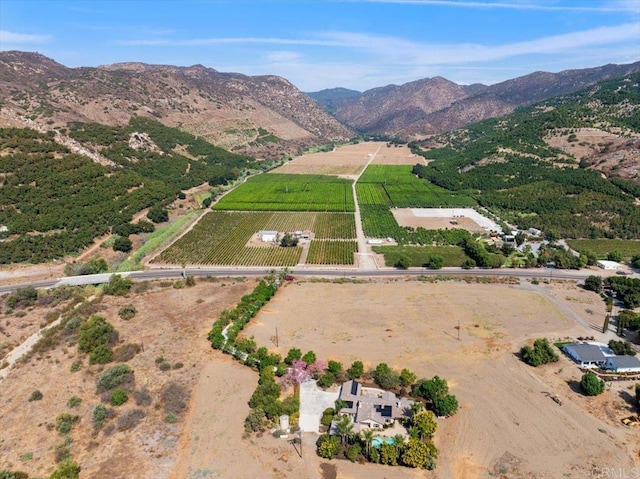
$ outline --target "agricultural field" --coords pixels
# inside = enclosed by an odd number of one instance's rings
[[[355,239],[355,223],[353,214],[341,213],[256,212],[234,212],[212,211],[207,214],[187,233],[151,261],[157,264],[271,266],[293,266],[298,263],[302,254],[302,247],[291,247],[285,248],[267,243],[252,243],[252,239],[259,230],[272,230],[282,232],[289,232],[299,230],[308,230],[314,232],[314,239]],[[343,261],[344,253],[337,253],[336,257]],[[338,264],[353,264],[339,262]]]
[[[289,175],[276,173],[260,175],[250,178],[243,184],[223,197],[214,205],[213,209],[220,210],[263,211],[309,211],[332,212],[351,212],[355,210],[351,181],[330,176],[310,175]]]
[[[311,243],[306,263],[310,264],[327,265],[354,265],[354,255],[357,251],[358,247],[356,241],[334,241],[328,240],[322,241],[314,240]]]
[[[625,260],[629,260],[634,256],[640,254],[640,241],[634,240],[608,239],[583,239],[579,240],[568,240],[567,242],[571,248],[577,251],[590,251],[596,254],[599,259],[606,259],[608,252],[619,252]]]
[[[461,247],[455,246],[376,246],[371,249],[376,253],[384,255],[386,266],[394,266],[398,261],[401,256],[407,256],[411,261],[411,267],[421,267],[428,263],[434,255],[439,256],[443,258],[443,267],[461,267],[468,258]]]
[[[454,207],[471,206],[476,203],[472,198],[460,193],[453,193],[419,178],[412,174],[411,167],[402,165],[375,165],[369,165],[359,180],[356,189],[360,204],[384,204],[399,208],[410,207]]]

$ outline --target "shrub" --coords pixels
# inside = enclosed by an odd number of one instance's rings
[[[78,360],[79,361],[75,361],[71,364],[70,371],[72,372],[76,372],[82,369],[82,362]]]
[[[595,396],[601,394],[604,390],[604,381],[598,378],[595,374],[591,372],[587,372],[581,377],[580,385],[585,395],[590,396]]]
[[[363,375],[364,371],[364,366],[362,362],[360,361],[355,361],[352,365],[347,371],[347,376],[351,379],[353,380],[358,379]]]
[[[393,389],[397,388],[400,384],[400,378],[398,374],[385,363],[380,363],[376,368],[373,375],[375,381],[381,388],[386,389]]]
[[[635,356],[636,353],[631,344],[625,341],[621,340],[620,341],[611,339],[608,343],[609,348],[617,355],[626,355]]]
[[[0,470],[0,479],[28,479],[29,477],[27,473],[20,471],[12,471],[6,470],[2,469],[4,470]]]
[[[32,392],[28,400],[29,402],[38,401],[43,399],[43,394],[41,391],[37,390],[36,390]]]
[[[137,344],[127,343],[122,346],[118,347],[114,352],[114,360],[118,362],[125,362],[131,360],[137,354],[141,351],[141,346]]]
[[[105,364],[109,363],[113,361],[113,353],[107,345],[103,344],[98,346],[90,353],[89,360],[89,364]]]
[[[114,406],[119,406],[123,404],[128,401],[128,397],[127,392],[121,389],[116,389],[111,395],[110,399],[110,403]]]
[[[328,408],[324,410],[321,418],[320,423],[325,426],[330,426],[335,414],[335,410],[332,408]]]
[[[126,364],[120,364],[112,367],[99,376],[96,382],[96,385],[99,391],[106,391],[131,382],[133,381],[133,370]]]
[[[119,236],[115,238],[112,248],[115,251],[125,252],[126,253],[131,251],[133,245],[131,240],[127,237]]]
[[[398,258],[394,266],[399,269],[404,269],[404,270],[408,269],[411,265],[411,259],[408,255],[401,254]]]
[[[76,407],[80,405],[82,401],[82,399],[76,396],[73,396],[69,398],[67,402],[67,407],[72,408]]]
[[[138,425],[146,416],[145,412],[141,409],[136,408],[134,409],[130,409],[123,412],[116,422],[116,426],[117,430],[122,431],[126,430],[131,429]]]
[[[154,223],[159,223],[168,221],[169,215],[167,210],[159,207],[152,207],[147,214],[147,218],[151,220]]]
[[[178,419],[177,415],[173,413],[167,413],[164,419],[166,423],[172,424],[176,423]]]
[[[171,365],[167,362],[162,362],[158,364],[158,368],[162,371],[167,371],[171,369]]]
[[[312,351],[308,351],[301,359],[308,365],[310,365],[316,361],[316,354]]]
[[[120,275],[115,274],[110,277],[110,281],[102,287],[105,294],[110,295],[119,296],[123,296],[127,294],[131,289],[133,282],[130,278],[124,278]]]
[[[521,348],[520,353],[523,361],[528,364],[535,367],[551,362],[555,362],[559,360],[558,356],[555,352],[552,346],[546,338],[539,338],[535,340],[533,349],[529,346],[525,346]]]
[[[105,406],[101,404],[98,404],[94,407],[92,416],[94,427],[95,429],[99,429],[103,426],[104,422],[107,418],[107,410]]]
[[[121,307],[118,312],[119,316],[122,320],[129,320],[133,318],[137,313],[137,309],[131,304],[126,304]]]
[[[106,346],[116,342],[118,336],[114,327],[102,316],[94,315],[88,320],[80,325],[78,337],[78,350],[81,352],[90,353],[100,346]]]
[[[181,362],[177,362],[171,367],[174,369],[180,369],[184,367],[184,364]]]
[[[79,415],[74,415],[67,413],[61,413],[56,419],[56,430],[61,434],[67,434],[71,431],[74,426],[80,419]]]
[[[165,412],[170,413],[179,414],[186,409],[189,395],[183,386],[175,382],[170,382],[163,387],[161,391],[161,399]]]
[[[316,443],[317,447],[317,454],[321,457],[328,459],[332,459],[334,457],[339,453],[341,445],[340,440],[338,436],[334,436],[327,434],[321,435]]]
[[[133,393],[133,397],[137,406],[149,406],[152,402],[152,396],[146,388],[139,390],[135,390]]]
[[[329,387],[334,384],[336,378],[335,377],[332,373],[328,372],[320,376],[320,377],[317,382],[318,386],[319,386],[324,389],[328,388]]]
[[[244,424],[245,431],[250,433],[253,432],[264,431],[264,419],[265,415],[264,411],[260,408],[255,408],[250,411],[248,415],[245,419]]]
[[[19,288],[7,299],[7,307],[11,309],[22,307],[26,307],[30,306],[34,304],[38,298],[38,293],[36,289],[30,286],[29,287]]]
[[[345,456],[352,462],[355,462],[358,456],[361,452],[361,446],[357,444],[352,444],[347,448],[345,452]]]
[[[302,354],[299,348],[293,348],[289,350],[284,362],[289,365],[292,365],[294,361],[299,360],[302,358]]]
[[[191,287],[195,286],[196,283],[195,278],[193,275],[187,275],[185,282],[185,284],[187,287]]]
[[[57,469],[51,474],[50,479],[78,479],[81,468],[76,462],[69,459],[64,461],[59,464]]]

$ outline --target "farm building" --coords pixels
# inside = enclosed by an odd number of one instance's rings
[[[617,355],[606,358],[605,368],[616,372],[623,373],[631,373],[640,372],[640,359],[634,356],[624,355]]]
[[[277,231],[272,231],[261,230],[258,234],[261,241],[266,242],[273,242],[277,241],[278,233]]]
[[[620,268],[620,264],[618,262],[606,260],[599,260],[598,259],[597,264],[601,269],[608,270],[616,270]]]
[[[577,363],[583,368],[594,367],[603,367],[605,364],[607,359],[600,346],[595,344],[583,343],[574,343],[563,346],[563,351],[567,354]]]

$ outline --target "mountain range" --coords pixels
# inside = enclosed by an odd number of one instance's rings
[[[73,123],[98,123],[115,126],[125,126],[132,116],[149,117],[198,136],[231,151],[256,157],[274,159],[296,154],[310,146],[348,140],[360,132],[413,140],[448,131],[488,118],[507,114],[522,106],[526,106],[558,95],[571,93],[600,81],[640,71],[640,62],[627,65],[612,65],[554,73],[538,72],[489,86],[480,84],[460,85],[441,77],[427,78],[400,85],[390,85],[361,92],[338,88],[305,94],[285,79],[277,76],[248,76],[236,73],[225,73],[199,65],[184,67],[138,63],[123,63],[94,67],[69,68],[37,53],[7,51],[0,54],[0,126],[36,126],[42,130],[62,129]]]
[[[361,92],[339,88],[307,93],[341,122],[356,131],[406,139],[414,139],[453,130],[477,121],[510,113],[519,107],[527,106],[560,95],[572,93],[606,79],[623,76],[640,71],[640,62],[626,65],[609,65],[593,68],[563,71],[558,73],[537,72],[489,86],[480,84],[460,85],[440,77],[423,79],[401,85],[390,85]]]

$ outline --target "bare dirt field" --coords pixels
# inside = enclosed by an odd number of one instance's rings
[[[245,331],[246,336],[254,336],[259,344],[268,344],[277,326],[280,343],[279,352],[284,354],[293,346],[306,350],[312,349],[321,357],[336,359],[348,364],[359,358],[371,367],[382,361],[396,368],[408,367],[422,377],[437,375],[446,378],[461,404],[461,411],[452,419],[441,419],[436,441],[440,454],[438,469],[428,477],[477,478],[492,475],[503,477],[586,477],[592,469],[615,466],[630,469],[639,453],[637,439],[618,422],[628,410],[624,392],[629,385],[621,382],[598,398],[586,398],[577,392],[576,381],[581,376],[574,364],[563,356],[558,363],[534,369],[521,362],[514,353],[527,341],[543,336],[554,340],[588,334],[541,294],[518,286],[483,284],[398,282],[383,284],[350,284],[306,283],[289,285],[274,298]],[[337,464],[337,477],[381,477],[388,471],[373,466],[361,467],[340,460]],[[560,407],[547,396],[548,391],[564,399]],[[456,337],[458,319],[461,327],[460,341]],[[404,470],[405,477],[412,477],[413,471]]]
[[[359,174],[374,153],[378,152],[372,163],[376,164],[399,165],[414,165],[418,163],[427,164],[423,158],[415,155],[404,145],[396,147],[392,146],[388,147],[385,142],[365,142],[357,144],[341,146],[333,151],[310,154],[299,157],[271,171],[275,173],[300,174],[320,174],[353,177]]]
[[[414,215],[410,209],[406,208],[396,208],[391,210],[392,214],[400,226],[407,226],[415,228],[421,227],[427,229],[463,229],[475,233],[482,233],[486,232],[483,228],[470,218],[466,217],[457,218],[449,217],[444,217],[440,218],[434,217],[419,217]]]

